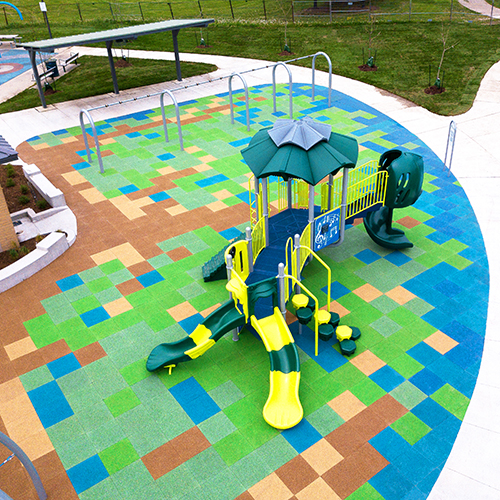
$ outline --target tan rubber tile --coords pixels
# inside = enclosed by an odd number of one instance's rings
[[[440,331],[437,331],[426,339],[423,341],[428,345],[443,355],[459,344],[456,341],[447,335]]]

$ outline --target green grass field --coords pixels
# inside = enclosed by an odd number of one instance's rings
[[[409,15],[381,15],[389,12],[408,13],[410,1],[390,1],[372,0],[373,23],[368,22],[368,14],[335,16],[330,25],[328,17],[296,21],[314,2],[295,2],[294,22],[291,21],[291,4],[276,0],[266,2],[266,14],[268,21],[264,21],[263,0],[232,0],[233,14],[243,20],[233,22],[228,0],[205,0],[200,4],[205,17],[213,16],[218,20],[202,32],[210,47],[198,48],[201,30],[182,30],[179,35],[180,51],[255,58],[275,61],[298,57],[323,51],[331,56],[334,73],[368,83],[405,98],[438,114],[455,115],[467,111],[472,104],[484,74],[500,57],[500,24],[489,25],[489,19],[473,16],[457,3],[453,1],[453,21],[449,23],[451,3],[447,0],[411,2],[412,21],[408,20]],[[70,4],[61,3],[57,13],[53,13],[59,1],[52,0],[49,15],[53,36],[57,37],[84,32],[98,31],[124,25],[127,16],[138,22],[150,22],[172,17],[167,4],[140,2],[142,17],[126,13],[138,8],[139,3],[107,4],[94,4],[85,1],[78,4],[84,21],[70,22],[79,12],[69,13]],[[20,33],[25,41],[47,38],[47,29],[38,13],[29,21],[30,13],[34,12],[32,6],[27,9],[26,22],[15,22],[11,12],[9,26],[0,28],[1,33]],[[172,37],[166,33],[141,37],[126,46],[131,49],[156,50],[172,50]],[[443,67],[445,93],[432,96],[423,93],[426,87],[434,82],[442,50],[442,31],[449,32],[447,45],[455,47],[446,52]],[[198,2],[170,3],[176,18],[200,17]],[[369,49],[370,31],[372,31],[372,49],[376,50],[377,72],[362,72],[357,67],[364,63]],[[100,21],[86,21],[86,8],[101,6]],[[8,103],[1,108],[4,112],[21,108],[22,104]],[[286,40],[294,56],[280,56]],[[66,93],[72,99],[83,96],[68,88]],[[318,69],[327,70],[326,62],[321,57],[318,61]],[[136,78],[144,86],[147,80],[136,73]],[[308,59],[298,64],[310,65],[312,60]],[[105,20],[113,14],[118,21]],[[163,76],[158,76],[157,82],[166,81]],[[159,5],[163,6],[161,13],[156,11]],[[73,10],[77,4],[71,4]]]

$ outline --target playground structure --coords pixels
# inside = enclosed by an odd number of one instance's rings
[[[272,127],[264,128],[256,134],[241,154],[255,176],[249,181],[250,189],[251,228],[246,228],[246,238],[230,244],[224,253],[228,282],[225,286],[232,298],[206,317],[185,340],[158,345],[148,357],[147,370],[153,371],[162,367],[173,368],[176,363],[193,359],[203,354],[225,334],[232,330],[235,341],[242,326],[250,324],[261,339],[270,357],[270,392],[262,413],[266,422],[277,429],[286,429],[298,425],[304,413],[299,399],[300,365],[296,344],[285,320],[288,301],[292,304],[299,322],[299,335],[303,326],[314,322],[315,352],[317,357],[319,340],[328,341],[336,334],[342,355],[352,355],[356,349],[355,340],[361,336],[358,328],[339,325],[339,315],[330,311],[331,270],[316,252],[327,246],[339,246],[344,239],[345,225],[355,218],[364,217],[368,233],[378,244],[391,248],[405,248],[411,245],[402,231],[392,228],[392,213],[394,208],[401,208],[415,202],[421,192],[423,177],[423,161],[419,155],[393,150],[383,153],[378,169],[373,160],[357,168],[358,146],[355,139],[330,132],[332,127],[306,118],[299,120],[280,120]],[[301,272],[310,259],[316,259],[328,272],[326,309],[320,309],[318,299],[301,282]],[[279,176],[277,194],[273,206],[276,213],[270,218],[269,176]],[[319,186],[320,206],[315,206],[316,186]]]

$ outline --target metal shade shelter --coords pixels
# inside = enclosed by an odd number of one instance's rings
[[[341,168],[354,168],[358,157],[358,145],[356,139],[340,134],[332,132],[326,135],[322,129],[322,137],[311,145],[303,142],[303,138],[311,135],[318,139],[317,127],[312,127],[310,133],[297,132],[301,127],[306,129],[311,125],[318,124],[309,118],[297,121],[302,123],[302,127],[298,126],[296,120],[287,120],[290,132],[289,137],[296,137],[295,142],[286,141],[284,142],[278,141],[279,147],[272,136],[276,134],[276,129],[282,132],[284,127],[277,124],[273,127],[263,128],[254,135],[247,148],[243,149],[241,153],[247,164],[257,178],[263,178],[273,175],[278,176],[286,180],[293,178],[301,179],[313,186],[319,183],[322,179],[331,174],[335,174]],[[281,137],[288,134],[279,133]]]
[[[18,44],[18,46],[26,49],[29,53],[33,71],[43,108],[47,108],[46,103],[41,82],[36,63],[36,52],[52,52],[56,49],[65,47],[87,45],[85,44],[105,42],[113,81],[114,91],[117,95],[119,91],[111,48],[114,41],[133,40],[139,36],[159,33],[168,31],[172,31],[177,77],[178,81],[182,81],[177,36],[181,28],[190,28],[205,27],[214,22],[214,19],[188,19],[184,20],[172,20],[120,28],[91,33],[68,36]]]
[[[12,162],[18,160],[18,152],[14,150],[10,144],[0,135],[0,164],[4,164]]]

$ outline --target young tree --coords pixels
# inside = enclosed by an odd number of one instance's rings
[[[441,38],[443,47],[442,50],[441,57],[437,72],[436,80],[434,85],[438,88],[441,88],[441,80],[440,76],[443,63],[445,55],[447,51],[452,49],[458,44],[450,45],[452,46],[447,46],[448,39],[451,27],[451,24],[446,31],[443,23]]]

